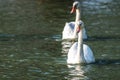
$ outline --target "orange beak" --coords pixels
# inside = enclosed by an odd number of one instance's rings
[[[70,14],[75,13],[76,9],[75,7],[72,7],[72,8],[70,13],[72,13]]]
[[[77,28],[77,33],[79,33],[81,28],[80,27],[79,25]]]

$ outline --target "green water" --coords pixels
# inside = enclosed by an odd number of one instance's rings
[[[90,37],[84,42],[89,45],[92,49],[94,53],[96,59],[96,63],[94,64],[82,65],[67,65],[66,62],[67,54],[61,51],[63,50],[63,49],[61,37],[62,31],[66,22],[73,21],[75,17],[74,13],[73,15],[69,14],[71,9],[72,1],[56,0],[4,0],[0,0],[0,56],[0,80],[119,80],[120,71],[119,73],[120,65],[120,27],[119,29],[120,23],[120,4],[119,0],[83,0],[81,1],[82,13],[82,20],[84,21],[88,36]]]

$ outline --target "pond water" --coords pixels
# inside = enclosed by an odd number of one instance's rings
[[[91,47],[94,53],[96,60],[96,64],[78,65],[67,65],[66,62],[68,47],[72,44],[69,42],[62,42],[61,37],[62,31],[66,22],[74,21],[75,15],[70,15],[70,11],[73,1],[67,0],[13,0],[0,0],[0,80],[119,80],[120,72],[120,27],[119,29],[120,23],[120,0],[81,0],[82,20],[84,21],[87,32],[89,38],[84,42]]]

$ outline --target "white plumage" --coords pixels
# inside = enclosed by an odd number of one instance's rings
[[[78,31],[76,31],[78,35],[78,42],[75,42],[71,47],[69,50],[67,57],[67,62],[68,64],[72,64],[87,63],[91,63],[95,62],[95,59],[93,53],[91,49],[88,45],[84,44],[83,43],[83,31],[84,27],[83,29],[83,23],[80,21],[78,21],[78,23],[77,21],[75,25],[78,26],[76,27],[80,29],[79,33]]]
[[[81,59],[77,59],[80,57],[77,56],[78,42],[75,42],[69,50],[67,59],[67,63],[70,64],[76,64],[83,63],[85,62],[79,61]],[[84,44],[83,45],[83,55],[85,56],[81,56],[85,58],[86,63],[91,63],[95,62],[95,59],[93,53],[91,49],[88,45]],[[79,52],[79,54],[80,54],[80,53]]]
[[[75,23],[77,21],[82,21],[80,22],[85,23],[81,20],[80,19],[80,3],[77,1],[76,0],[73,4],[71,12],[72,13],[76,12],[76,18],[74,22],[67,22],[64,27],[62,34],[62,39],[70,39],[77,38],[77,36],[75,36],[75,32],[76,28]],[[87,36],[86,31],[84,26],[83,33],[83,39],[87,39]]]
[[[78,36],[75,37],[74,35],[75,23],[76,22],[69,22],[68,24],[68,21],[65,25],[65,26],[62,33],[62,39],[70,39],[77,38]],[[85,28],[83,30],[83,39],[87,39],[87,36]],[[83,21],[82,20],[82,22],[83,22]]]

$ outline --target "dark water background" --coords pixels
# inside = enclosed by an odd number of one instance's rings
[[[92,47],[96,60],[96,64],[80,65],[67,65],[66,60],[67,54],[62,52],[63,49],[61,44],[62,42],[61,37],[62,31],[64,27],[65,22],[73,21],[76,15],[69,15],[71,7],[73,0],[0,0],[0,80],[119,80],[120,76],[120,20],[120,0],[81,0],[82,18],[85,24],[89,38],[85,43]]]

